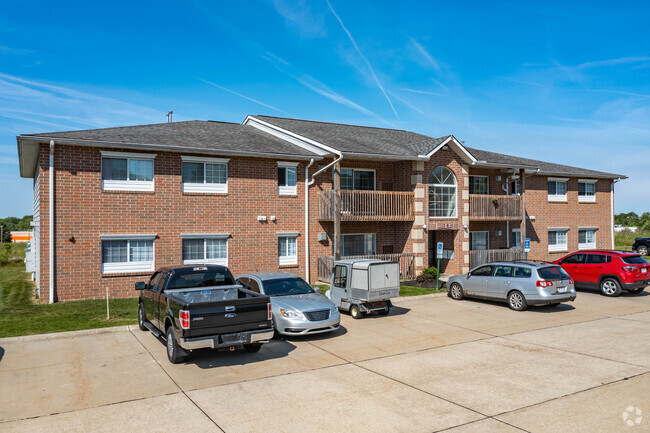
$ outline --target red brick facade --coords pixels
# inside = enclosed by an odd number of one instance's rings
[[[61,301],[104,297],[108,288],[111,297],[135,296],[133,282],[146,280],[150,273],[102,274],[101,235],[154,234],[155,267],[182,263],[182,234],[228,233],[228,266],[234,274],[255,271],[287,270],[305,276],[305,160],[299,163],[297,169],[297,195],[289,196],[278,195],[277,160],[231,156],[228,163],[228,192],[223,194],[183,193],[181,153],[154,152],[154,192],[103,191],[101,176],[101,150],[124,150],[77,146],[55,145],[55,299]],[[391,249],[395,253],[413,253],[416,270],[429,266],[429,250],[436,247],[433,241],[443,241],[446,250],[453,250],[454,258],[442,260],[443,272],[455,274],[467,271],[469,264],[469,235],[471,231],[485,230],[490,232],[490,248],[507,248],[506,222],[471,222],[469,214],[469,174],[486,174],[490,180],[490,195],[506,195],[495,176],[506,171],[469,168],[456,152],[448,148],[437,151],[428,161],[368,161],[343,159],[341,168],[368,168],[376,170],[376,190],[411,191],[415,197],[415,221],[375,222],[341,222],[341,233],[376,233],[377,253]],[[568,181],[567,203],[548,202],[547,176],[535,175],[526,179],[527,215],[531,218],[526,232],[534,244],[529,258],[545,260],[558,258],[562,253],[549,253],[547,228],[552,227],[568,227],[568,250],[578,249],[578,227],[598,227],[596,241],[599,248],[611,248],[611,180],[599,179],[596,184],[596,202],[578,203],[577,177]],[[310,187],[309,208],[310,280],[316,280],[319,255],[332,255],[333,222],[318,221],[318,193],[331,188],[332,171],[328,170],[316,177],[316,183]],[[40,192],[40,274],[41,302],[48,302],[49,274],[49,147],[42,143],[39,160]],[[457,183],[457,215],[454,219],[429,217],[428,175],[439,165],[453,170]],[[297,265],[278,266],[278,232],[297,232]],[[310,176],[331,160],[316,161],[309,170]],[[318,234],[327,232],[327,241],[318,241]],[[510,229],[519,227],[519,221],[510,222]],[[265,222],[258,221],[258,216],[268,217]]]

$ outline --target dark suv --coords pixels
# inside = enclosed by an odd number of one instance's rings
[[[648,256],[648,251],[650,251],[650,237],[645,237],[641,238],[636,238],[632,247],[633,250],[640,254],[644,256]]]
[[[573,278],[576,287],[584,288],[599,289],[604,296],[619,296],[623,289],[636,294],[643,291],[645,287],[650,285],[650,264],[639,254],[629,252],[610,250],[583,250],[566,256],[556,262]]]

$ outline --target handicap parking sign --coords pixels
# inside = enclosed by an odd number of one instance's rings
[[[443,242],[438,242],[437,245],[437,255],[440,257],[443,253]]]
[[[530,238],[525,238],[524,243],[524,250],[526,253],[530,252]]]

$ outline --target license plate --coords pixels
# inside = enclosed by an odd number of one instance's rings
[[[566,293],[567,291],[567,287],[558,287],[557,292],[558,293]]]
[[[641,271],[641,273],[646,273],[647,272],[647,268],[642,268]]]

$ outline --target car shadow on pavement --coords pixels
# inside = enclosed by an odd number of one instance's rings
[[[640,297],[650,296],[650,293],[646,290],[639,293],[632,293],[626,290],[622,290],[622,291],[619,297],[627,298],[631,298]],[[580,288],[576,290],[579,296],[584,295],[592,295],[601,297],[606,298],[606,296],[602,295],[599,290],[595,289],[590,289]]]
[[[575,310],[575,307],[571,303],[564,302],[554,306],[549,305],[529,306],[525,311],[541,313],[560,313],[566,311]],[[461,302],[470,302],[507,309],[510,309],[507,303],[503,302],[477,298],[466,298]],[[517,311],[512,311],[513,313],[517,313]]]

